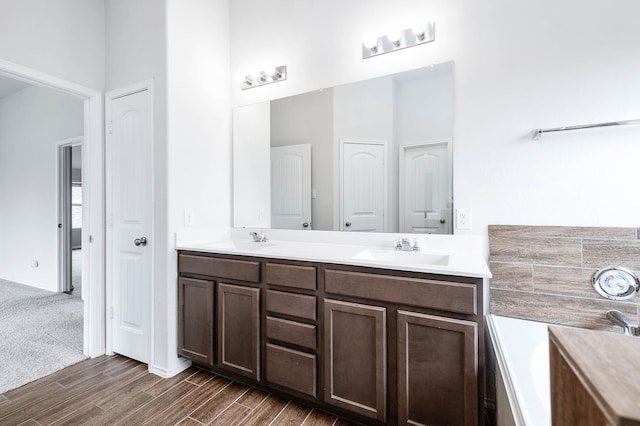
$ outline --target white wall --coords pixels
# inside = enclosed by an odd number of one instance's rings
[[[270,142],[271,146],[280,146],[311,143],[311,171],[312,189],[316,194],[316,198],[311,200],[312,206],[312,229],[333,230],[333,205],[334,201],[333,186],[333,169],[332,165],[333,151],[333,116],[332,112],[333,102],[333,90],[329,89],[282,99],[271,102],[271,133]]]
[[[83,135],[84,106],[82,100],[50,89],[35,87],[29,87],[0,100],[0,278],[52,291],[58,291],[57,224],[58,220],[57,203],[57,141]],[[33,260],[37,260],[40,265],[36,268],[30,267]]]
[[[165,283],[166,299],[164,310],[167,314],[166,322],[158,331],[163,334],[168,369],[173,370],[178,361],[176,354],[177,330],[177,257],[175,249],[175,232],[184,229],[184,208],[193,210],[193,227],[229,227],[231,222],[231,121],[229,91],[229,13],[227,0],[167,0],[167,14],[168,112],[167,116],[168,134],[167,184],[168,202],[168,244],[167,271],[163,278]],[[158,320],[155,327],[161,327]]]
[[[0,0],[0,60],[8,61],[20,65],[97,90],[104,89],[105,69],[105,41],[104,0],[30,0],[24,1]]]
[[[488,224],[514,224],[604,226],[639,226],[640,198],[633,195],[640,180],[638,128],[595,130],[551,135],[536,143],[530,137],[532,129],[640,118],[640,49],[640,31],[636,30],[640,4],[633,0],[620,0],[613,5],[594,0],[516,2],[501,0],[480,3],[470,0],[451,2],[442,0],[360,1],[318,0],[303,2],[282,0],[276,4],[253,0],[234,0],[231,7],[231,72],[246,73],[268,60],[289,65],[288,81],[244,92],[232,85],[232,106],[304,92],[451,60],[455,61],[454,164],[454,194],[456,206],[473,208],[473,230],[456,232],[486,235]],[[365,33],[383,34],[389,26],[409,27],[418,17],[436,21],[436,42],[365,60],[361,60],[361,37]],[[606,195],[606,200],[623,200],[624,209],[616,202],[599,200]]]
[[[271,110],[269,101],[237,108],[233,114],[233,191],[235,195],[233,199],[233,214],[234,226],[245,227],[269,228],[271,223],[270,141],[269,139],[271,123]]]
[[[399,145],[420,143],[420,142],[452,138],[454,121],[453,116],[454,109],[453,100],[453,64],[446,64],[434,75],[421,75],[396,81],[395,90],[396,109],[395,114],[395,126],[396,138]]]

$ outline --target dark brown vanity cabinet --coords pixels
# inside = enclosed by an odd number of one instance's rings
[[[255,380],[260,379],[260,289],[258,285],[260,278],[260,262],[202,255],[189,252],[181,252],[178,258],[179,280],[178,279],[179,297],[179,354],[200,364],[216,369],[220,369]]]
[[[371,418],[395,424],[471,426],[483,422],[478,408],[480,383],[479,357],[481,316],[481,280],[465,279],[469,282],[446,281],[430,278],[418,278],[409,274],[390,275],[388,270],[377,273],[363,272],[354,268],[325,269],[325,293],[332,299],[325,299],[324,319],[325,333],[325,402]],[[388,398],[390,407],[385,418],[385,402]],[[387,377],[397,378],[394,383],[384,383]],[[393,356],[394,364],[388,364],[386,359]],[[343,299],[359,303],[352,303],[335,299]]]
[[[214,363],[213,349],[214,327],[214,281],[186,278],[180,278],[178,282],[179,330],[179,346],[178,353],[199,363],[210,366]]]
[[[398,424],[449,425],[476,425],[478,421],[478,343],[477,324],[473,322],[405,311],[398,311],[397,327],[398,420]]]
[[[246,286],[229,284],[221,282],[218,284],[217,301],[217,319],[218,363],[220,367],[255,380],[260,380],[260,289]]]
[[[483,423],[484,389],[482,279],[319,263],[181,251],[179,255],[179,353],[216,372],[247,383],[353,419],[366,424],[478,425]]]
[[[325,299],[324,306],[325,402],[376,420],[384,422],[386,418],[387,387],[386,382],[387,375],[386,344],[386,309],[382,307]]]
[[[317,343],[317,327],[316,266],[308,266],[292,265],[281,262],[267,262],[265,266],[266,298],[266,382],[272,386],[301,394],[305,398],[317,400],[318,392],[317,372],[318,368]]]

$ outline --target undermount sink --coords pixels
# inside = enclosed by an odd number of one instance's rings
[[[421,252],[398,251],[390,249],[364,249],[351,257],[356,260],[376,261],[401,265],[438,265],[447,266],[449,262],[449,256],[447,255]]]
[[[207,244],[208,248],[223,250],[253,251],[260,250],[273,245],[272,243],[264,242],[258,242],[239,240],[230,240],[226,241],[218,242]]]

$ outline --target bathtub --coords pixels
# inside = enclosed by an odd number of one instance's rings
[[[518,426],[551,426],[551,416],[549,361],[548,324],[538,322],[498,316],[490,314],[487,317],[487,324],[496,358],[496,367],[500,373],[496,380],[497,393],[498,425],[505,424],[514,424]],[[504,394],[509,401],[504,401]],[[501,375],[503,383],[499,383]]]

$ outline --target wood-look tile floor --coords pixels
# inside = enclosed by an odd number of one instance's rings
[[[238,425],[257,425],[354,426],[352,422],[281,398],[196,368],[192,367],[169,379],[165,379],[147,372],[147,366],[121,356],[104,356],[78,363],[46,377],[0,395],[0,425],[77,425],[81,424],[102,425]]]

